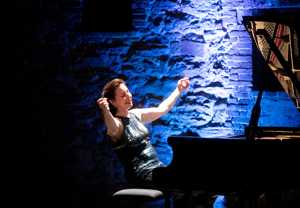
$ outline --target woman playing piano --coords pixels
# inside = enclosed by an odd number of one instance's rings
[[[121,79],[113,79],[104,86],[102,93],[102,97],[97,100],[97,103],[103,114],[108,136],[110,137],[116,152],[125,169],[125,171],[128,181],[136,183],[151,183],[152,179],[152,171],[153,169],[164,165],[158,158],[154,148],[151,144],[149,138],[149,133],[144,123],[152,122],[168,112],[172,108],[176,101],[183,91],[188,89],[189,85],[189,79],[185,77],[179,80],[175,89],[161,104],[156,107],[148,108],[133,108],[132,96],[125,82]]]

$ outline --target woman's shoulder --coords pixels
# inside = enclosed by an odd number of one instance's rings
[[[129,114],[130,113],[134,115],[140,120],[141,120],[142,116],[142,109],[136,108],[129,110]]]

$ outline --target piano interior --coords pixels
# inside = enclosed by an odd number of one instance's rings
[[[255,47],[260,53],[271,71],[281,85],[284,90],[292,100],[298,110],[300,111],[300,44],[299,40],[300,26],[297,20],[297,11],[292,10],[285,14],[277,13],[259,16],[244,16],[243,19],[245,26],[250,35]]]

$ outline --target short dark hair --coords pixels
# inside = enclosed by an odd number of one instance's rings
[[[107,98],[109,100],[113,100],[115,97],[115,93],[116,89],[121,85],[119,84],[125,84],[125,81],[119,78],[116,78],[112,80],[105,84],[104,88],[103,88],[101,96]],[[116,114],[116,110],[117,110],[109,101],[109,105],[111,113],[114,115]]]

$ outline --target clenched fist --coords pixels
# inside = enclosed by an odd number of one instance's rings
[[[185,78],[180,79],[177,84],[178,89],[181,93],[184,89],[185,91],[189,86],[189,84],[190,82],[188,77],[183,77]]]
[[[102,111],[110,111],[109,104],[109,102],[107,98],[100,98],[97,100],[97,104]]]

